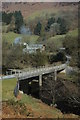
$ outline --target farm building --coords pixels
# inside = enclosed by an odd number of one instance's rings
[[[37,50],[41,50],[39,51],[41,52],[45,50],[45,45],[41,44],[29,44],[31,45],[26,44],[26,48],[23,49],[23,52],[27,53],[25,52],[30,53],[36,53]]]

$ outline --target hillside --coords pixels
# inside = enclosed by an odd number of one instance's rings
[[[39,100],[25,94],[19,94],[18,98],[18,102],[17,100],[14,96],[13,91],[15,87],[16,83],[16,79],[11,79],[7,80],[3,80],[2,83],[3,88],[2,89],[2,102],[3,100],[2,106],[3,104],[2,108],[2,112],[3,118],[16,118],[14,117],[19,118],[76,118],[79,116],[72,114],[64,114],[59,110],[53,106],[54,107],[49,106],[41,101],[42,100]]]
[[[61,10],[65,11],[68,10],[66,11],[71,10],[73,11],[74,8],[76,10],[78,7],[77,3],[60,3],[52,2],[54,3],[46,2],[34,2],[36,3],[22,2],[23,3],[19,2],[11,3],[12,2],[8,3],[4,2],[2,5],[2,11],[11,12],[15,11],[19,11],[19,9],[22,13],[24,17],[24,18],[28,18],[30,16],[34,13],[36,12],[37,15],[38,11],[40,14],[41,10],[43,12],[44,11],[43,15],[46,11],[46,13],[58,12],[57,11]]]
[[[28,42],[29,40],[31,43],[35,43],[37,40],[39,36],[35,35],[26,35],[18,34],[13,32],[9,32],[7,33],[3,33],[2,35],[2,39],[7,41],[9,43],[13,43],[16,38],[18,37],[22,37],[22,41]]]

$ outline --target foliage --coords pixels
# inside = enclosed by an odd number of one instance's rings
[[[65,62],[66,60],[65,54],[63,52],[59,52],[55,55],[50,55],[49,60],[51,64],[55,62]]]
[[[51,23],[52,25],[55,21],[55,18],[52,17],[48,19],[48,21],[47,25],[45,29],[47,31],[51,30],[50,29]]]
[[[71,64],[72,66],[77,66],[78,65],[78,50],[80,50],[78,49],[78,36],[77,35],[79,35],[77,33],[76,34],[71,34],[74,33],[74,31],[67,34],[65,37],[65,39],[63,43],[63,45],[66,48],[66,54],[70,55],[72,58],[71,58]],[[77,32],[79,32],[77,31]],[[75,31],[76,32],[76,31]]]
[[[28,66],[32,67],[36,66],[35,67],[44,65],[48,64],[48,61],[47,54],[44,52],[41,53],[39,50],[35,53],[33,54],[29,54],[27,53],[23,54],[23,46],[18,45],[10,46],[9,43],[8,43],[5,41],[3,41],[3,57],[2,55],[3,59],[2,65],[4,69],[15,68],[17,69],[18,67],[18,69],[30,67]],[[37,58],[39,59],[36,59]]]
[[[62,18],[58,17],[57,23],[60,24],[60,34],[64,34],[68,31],[67,28],[66,22],[64,18]]]
[[[52,33],[52,35],[59,35],[60,33],[60,25],[57,23],[53,23],[50,28],[50,30]]]
[[[21,68],[22,66],[22,48],[19,46],[15,46],[13,47],[9,45],[10,44],[4,41],[3,42],[3,46],[2,50],[3,48],[2,53],[3,51],[2,55],[3,54],[2,58],[3,56],[3,60],[2,64],[3,68],[8,68],[6,69],[11,68]],[[16,51],[17,51],[17,52],[16,53]]]
[[[10,24],[13,13],[10,13],[2,12],[2,21],[8,25],[9,24]]]
[[[9,32],[9,29],[14,31],[18,33],[20,33],[20,27],[24,24],[23,17],[20,11],[15,11],[14,13],[10,13],[2,12],[2,21],[8,25],[9,23],[10,25],[8,29]],[[12,27],[12,28],[11,29],[11,27]]]
[[[56,35],[53,37],[51,37],[45,41],[45,44],[48,51],[53,52],[57,52],[55,51],[60,49],[59,48],[63,47],[63,42],[65,38],[65,35]]]
[[[23,24],[24,24],[23,19],[23,17],[20,11],[15,11],[14,15],[15,17],[15,32],[20,33],[20,29]]]
[[[41,28],[42,26],[40,22],[39,21],[34,29],[34,34],[36,35],[40,35],[41,31]]]
[[[7,33],[9,31],[14,31],[15,27],[15,18],[16,17],[12,16],[11,21],[7,29]]]

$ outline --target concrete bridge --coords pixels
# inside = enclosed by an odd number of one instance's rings
[[[48,67],[44,66],[46,67],[43,66],[39,68],[33,68],[21,70],[14,69],[10,69],[7,71],[6,72],[6,76],[2,76],[2,79],[6,79],[13,78],[17,77],[19,81],[22,80],[23,80],[34,77],[40,76],[40,78],[43,74],[44,75],[54,72],[52,73],[55,73],[55,81],[57,78],[56,79],[57,75],[56,77],[57,73],[57,72],[65,70],[67,66],[66,62],[65,64],[63,64],[56,66],[46,66]]]
[[[44,80],[43,77],[43,75],[47,75],[51,73],[55,74],[53,75],[54,77],[55,82],[57,79],[57,73],[61,71],[66,70],[67,66],[66,62],[65,64],[63,64],[55,66],[48,66],[37,68],[28,69],[22,70],[9,69],[10,71],[10,73],[5,76],[4,75],[2,79],[7,79],[16,77],[18,80],[17,85],[16,85],[19,90],[24,92],[25,93],[29,94],[30,90],[30,87],[33,86],[34,83],[34,88],[31,88],[32,90],[33,91],[37,89],[39,89],[39,91],[41,91],[43,84],[42,84]],[[16,88],[15,89],[16,91]]]
[[[22,71],[24,72],[18,74],[18,76],[17,76],[19,81],[26,80],[30,78],[33,78],[39,76],[39,86],[42,86],[42,75],[45,75],[53,72],[55,77],[56,78],[54,78],[56,82],[57,78],[57,72],[61,71],[65,69],[66,69],[67,64],[66,66],[66,64],[62,64],[58,66],[53,66],[41,68],[35,68],[29,71],[24,71],[26,72]]]

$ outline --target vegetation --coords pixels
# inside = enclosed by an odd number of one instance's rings
[[[39,37],[40,36],[34,35],[28,35],[18,34],[13,32],[9,32],[7,33],[3,33],[2,36],[2,40],[8,42],[9,44],[13,44],[14,40],[18,37],[22,37],[22,42],[32,43],[36,43]]]
[[[66,60],[66,55],[70,55],[71,57],[70,64],[68,65],[75,67],[79,67],[80,69],[80,64],[79,55],[78,57],[80,50],[77,48],[79,47],[78,42],[78,31],[77,26],[78,28],[77,21],[77,14],[74,9],[70,10],[60,10],[62,11],[57,10],[53,11],[53,10],[48,11],[48,13],[44,11],[38,11],[27,18],[27,20],[23,18],[21,11],[16,11],[12,13],[8,13],[4,12],[2,14],[3,26],[2,45],[3,43],[2,52],[3,52],[2,55],[3,59],[2,64],[3,69],[16,68],[21,69],[29,67],[36,67],[45,65],[50,64],[52,64],[56,62],[60,62],[64,63]],[[11,79],[7,80],[3,80],[2,82],[3,88],[3,95],[2,97],[3,101],[9,101],[8,104],[8,105],[12,106],[12,105],[16,106],[13,108],[16,109],[19,107],[17,105],[24,107],[24,110],[26,110],[26,105],[24,104],[30,105],[36,110],[34,111],[38,111],[39,104],[35,102],[35,100],[30,96],[25,95],[23,94],[21,99],[18,103],[18,105],[16,101],[15,103],[15,98],[13,93],[16,83],[16,79]],[[44,52],[40,52],[38,49],[36,53],[29,54],[27,53],[23,53],[23,45],[18,45],[20,44],[14,45],[13,46],[14,40],[18,37],[22,37],[22,42],[27,42],[25,43],[31,44],[40,43],[46,46],[46,50]],[[63,77],[72,82],[77,83],[80,85],[80,80],[76,80],[79,79],[77,78],[79,72],[69,76],[58,76],[63,78]],[[20,33],[22,26],[25,26],[25,28],[29,28],[31,33],[30,35],[29,35]],[[60,51],[60,47],[61,48],[65,47],[65,51]],[[51,113],[52,114],[56,113],[56,111],[51,111]],[[48,114],[49,111],[46,109],[47,110],[43,110]],[[24,114],[28,115],[29,114],[27,111],[27,113],[23,111]],[[40,111],[41,113],[41,108]],[[73,13],[74,11],[74,15]]]
[[[72,57],[71,60],[71,65],[74,66],[78,66],[78,49],[79,51],[78,46],[78,31],[76,30],[72,32],[70,32],[65,36],[65,40],[64,40],[63,44],[66,49],[66,54],[70,55]]]
[[[3,85],[2,90],[2,101],[10,100],[11,99],[15,99],[13,92],[16,85],[16,78],[14,78],[12,79],[3,80],[2,83],[2,87]]]
[[[39,21],[34,29],[34,34],[36,35],[40,35],[41,30],[41,26],[42,27],[40,22]]]
[[[6,29],[5,28],[7,29],[7,33],[5,33],[5,30],[2,30],[4,31],[3,36],[3,47],[4,45],[3,52],[3,58],[4,58],[3,62],[3,66],[7,67],[21,68],[28,66],[29,64],[32,66],[36,66],[45,65],[49,63],[49,60],[47,55],[46,52],[50,53],[55,54],[53,53],[58,54],[58,52],[61,47],[65,47],[66,48],[65,55],[68,54],[72,57],[71,65],[73,66],[77,65],[78,61],[77,60],[78,57],[77,52],[78,54],[77,45],[77,41],[76,43],[77,37],[77,30],[73,30],[77,28],[76,18],[77,14],[74,9],[74,14],[73,16],[72,11],[70,8],[69,13],[69,14],[65,11],[61,10],[60,12],[54,11],[52,12],[51,10],[48,14],[44,12],[44,15],[42,16],[38,14],[37,14],[39,11],[36,13],[34,14],[36,14],[34,19],[29,18],[28,17],[29,21],[24,21],[21,11],[16,11],[13,13],[9,13],[3,12],[3,28]],[[23,46],[20,47],[19,44],[17,47],[10,45],[13,44],[15,38],[20,36],[22,37],[22,41],[25,42],[29,43],[27,44],[41,43],[46,45],[46,51],[45,53],[40,53],[38,52],[35,54],[30,55],[26,54],[24,55],[22,52]],[[20,34],[20,30],[22,25],[24,25],[24,23],[26,23],[25,25],[26,29],[28,25],[31,30],[32,34],[33,35],[24,35]],[[16,49],[19,53],[19,60],[17,56]],[[73,26],[72,18],[76,24]],[[10,61],[13,61],[13,66],[12,64]],[[36,60],[36,58],[37,57],[40,59]],[[72,29],[73,31],[74,32],[70,32]],[[6,57],[9,56],[9,59]],[[57,57],[55,58],[55,57],[53,58],[58,59]],[[40,13],[42,14],[42,10]],[[5,17],[7,18],[5,21]],[[71,42],[73,39],[73,43]],[[64,59],[64,58],[65,57],[61,58]],[[9,22],[8,20],[9,18]],[[74,53],[73,51],[74,49]],[[63,54],[62,52],[61,54]],[[52,61],[54,61],[53,59]],[[58,61],[57,59],[56,61]],[[5,26],[7,27],[4,27]],[[17,33],[14,33],[15,32]],[[18,50],[19,49],[21,50]],[[59,54],[60,56],[60,53]],[[75,60],[72,60],[73,59]]]
[[[53,109],[43,103],[39,100],[35,99],[32,97],[25,94],[20,94],[21,98],[20,96],[21,99],[17,101],[17,100],[14,96],[13,92],[16,85],[16,79],[6,79],[8,80],[3,80],[2,83],[2,87],[3,85],[2,90],[2,101],[4,101],[3,104],[3,116],[5,115],[5,111],[4,109],[8,110],[7,111],[7,118],[9,117],[8,114],[11,115],[9,114],[13,115],[14,114],[13,118],[14,117],[15,117],[19,115],[20,118],[21,114],[23,118],[23,116],[27,118],[28,117],[38,117],[42,116],[43,117],[47,117],[48,114],[48,117],[57,117],[55,118],[60,117],[62,117],[62,113],[57,109],[55,108]],[[42,106],[44,110],[42,112]],[[5,107],[6,105],[6,109]],[[48,109],[45,109],[46,108]]]
[[[21,13],[21,11],[16,11],[13,13],[9,13],[3,12],[2,15],[2,20],[4,24],[5,22],[7,26],[8,24],[9,26],[7,30],[9,30],[6,32],[11,31],[13,31],[17,33],[20,33],[20,29],[23,24],[24,24],[23,17]],[[9,24],[10,24],[11,25],[9,25]]]

